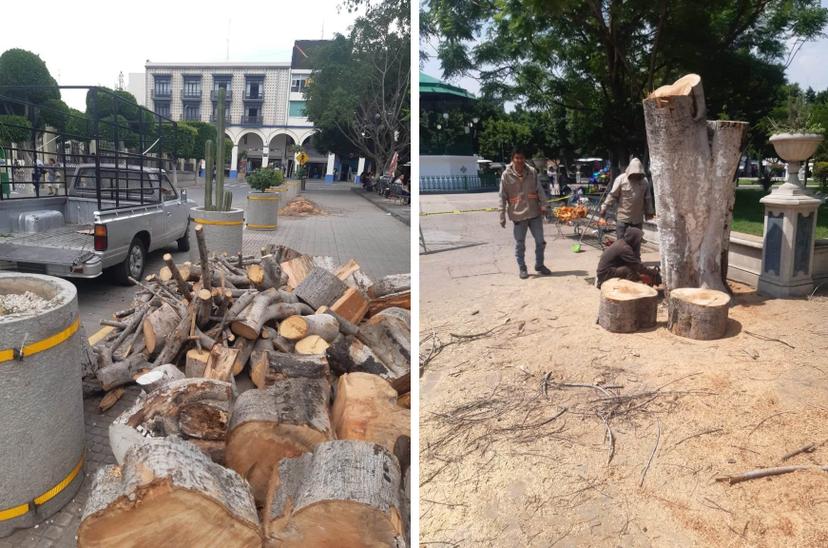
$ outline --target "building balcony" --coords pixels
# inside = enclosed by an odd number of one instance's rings
[[[241,118],[241,126],[258,126],[262,125],[263,121],[263,116],[249,116],[243,115]]]
[[[219,97],[219,90],[212,90],[211,93],[211,100],[213,101],[217,101]],[[228,89],[227,89],[225,93],[225,101],[231,101],[232,99],[232,90]]]
[[[229,113],[226,113],[224,119],[225,117],[225,124],[231,124],[231,117]],[[218,118],[216,114],[212,114],[210,117],[210,122],[216,122]]]
[[[264,98],[264,97],[263,93],[256,94],[256,95],[245,92],[244,97],[244,101],[251,102],[263,102]]]
[[[181,118],[181,120],[186,121],[201,121],[201,117],[200,113],[190,114],[192,113],[184,113]]]
[[[171,89],[152,89],[151,95],[153,99],[167,99],[171,98],[172,92],[171,94]]]
[[[195,92],[190,91],[182,90],[181,97],[183,101],[201,101],[202,96],[201,91]]]

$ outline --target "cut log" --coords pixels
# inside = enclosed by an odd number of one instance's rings
[[[280,266],[282,270],[288,277],[288,288],[295,289],[301,283],[314,267],[312,256],[302,255],[291,259],[281,262]]]
[[[407,313],[392,308],[383,311],[374,316],[360,326],[359,339],[365,344],[369,346],[371,350],[389,370],[391,378],[396,378],[410,372],[410,325],[402,319]]]
[[[244,481],[238,474],[214,463],[193,445],[180,440],[148,439],[145,444],[135,446],[126,452],[123,466],[110,465],[101,468],[96,475],[82,515],[77,541],[79,547],[143,548],[149,546],[215,546],[260,547],[262,542],[259,520],[254,502]]]
[[[102,389],[107,390],[133,382],[133,378],[139,371],[152,369],[153,366],[146,360],[146,356],[141,353],[137,353],[130,356],[124,360],[101,368],[96,371],[96,376],[101,383]]]
[[[658,295],[657,291],[648,285],[617,278],[612,278],[602,283],[598,319],[598,323],[606,330],[618,333],[630,333],[656,326]]]
[[[249,481],[257,502],[264,503],[267,495],[267,486],[274,468],[283,459],[297,456],[312,450],[319,443],[333,438],[328,412],[330,396],[330,386],[327,380],[296,377],[283,380],[266,389],[252,389],[241,394],[234,405],[225,454],[226,464]]]
[[[281,268],[272,255],[263,256],[259,264],[252,264],[247,267],[247,277],[252,285],[260,290],[271,288],[278,288],[283,285],[287,278],[283,273]]]
[[[173,332],[180,318],[176,309],[164,301],[160,307],[154,309],[145,316],[143,322],[143,334],[145,347],[150,355],[154,355],[162,349],[168,336]]]
[[[204,374],[205,378],[213,379],[223,381],[227,381],[231,380],[233,368],[239,353],[239,349],[229,348],[220,344],[215,344],[211,350],[210,354]]]
[[[328,342],[333,341],[339,333],[339,324],[335,318],[325,313],[304,316],[296,315],[286,318],[280,323],[278,333],[287,339],[292,341],[296,341],[313,335],[317,335]]]
[[[238,337],[233,344],[233,348],[238,352],[232,368],[232,375],[235,376],[242,372],[249,359],[254,346],[255,342],[243,337]]]
[[[393,454],[398,438],[410,436],[410,411],[397,405],[397,392],[386,380],[369,373],[351,373],[340,376],[337,384],[336,395],[331,414],[331,419],[337,439],[363,440],[381,445]]]
[[[395,307],[397,308],[410,309],[411,305],[411,298],[410,291],[403,292],[386,295],[378,298],[372,299],[369,303],[367,314],[368,317],[373,316],[389,308]]]
[[[369,347],[354,337],[341,336],[335,340],[326,351],[326,355],[331,370],[338,375],[356,372],[362,372],[374,374],[390,381],[405,374],[401,371],[387,367]]]
[[[186,353],[185,371],[186,377],[190,378],[195,377],[203,377],[210,355],[209,350],[193,348]]]
[[[165,282],[170,279],[174,280],[177,286],[178,290],[188,301],[192,299],[191,292],[191,287],[184,278],[174,262],[171,254],[167,253],[163,257],[166,267],[163,268],[159,274],[160,279]],[[169,277],[165,274],[164,269],[169,273]]]
[[[196,323],[198,327],[203,329],[209,324],[212,307],[212,292],[205,288],[201,288],[196,295]]]
[[[668,305],[668,327],[672,333],[688,338],[700,340],[712,340],[721,338],[726,334],[728,323],[728,314],[730,299],[729,295],[723,292],[708,289],[694,288],[677,288],[670,293]]]
[[[333,272],[335,276],[344,282],[356,272],[360,270],[360,266],[354,259],[350,259],[349,261],[341,265]]]
[[[302,301],[306,303],[315,310],[322,306],[330,306],[334,303],[344,294],[347,289],[347,285],[329,271],[319,267],[314,267],[311,271],[294,290],[294,294]]]
[[[178,418],[180,431],[188,438],[204,440],[225,440],[230,414],[230,407],[228,402],[210,401],[197,401],[184,404],[180,407]]]
[[[667,293],[679,287],[705,287],[725,291],[721,273],[721,258],[729,237],[736,180],[734,176],[741,156],[742,144],[748,125],[744,122],[706,121],[706,107],[701,79],[697,74],[689,74],[669,86],[662,86],[643,100],[645,121],[655,196],[662,268],[661,273]]]
[[[410,292],[411,288],[411,277],[409,273],[403,274],[390,275],[383,278],[374,283],[368,290],[368,295],[371,299],[375,299],[397,293],[406,292]]]
[[[401,546],[405,544],[400,506],[400,490],[401,474],[396,459],[382,447],[362,441],[336,440],[317,445],[313,453],[282,461],[274,477],[264,512],[265,531],[269,540],[284,548],[293,548],[313,546]]]
[[[197,224],[194,229],[196,235],[201,265],[201,280],[203,288],[210,290],[212,286],[212,274],[209,259],[209,252],[206,244],[202,225]]]
[[[298,377],[319,379],[327,377],[330,371],[327,360],[323,355],[298,355],[272,351],[274,352],[255,352],[250,361],[250,378],[258,388],[265,388],[287,378],[294,378]]]
[[[338,314],[345,319],[354,324],[359,324],[365,316],[369,307],[369,303],[359,290],[349,287],[341,297],[330,306],[330,309]]]
[[[311,335],[300,340],[295,343],[294,351],[298,354],[307,355],[324,355],[330,344],[323,338],[317,335]]]
[[[184,315],[180,320],[174,331],[168,337],[162,349],[155,358],[153,365],[159,365],[165,363],[173,363],[183,344],[187,341],[190,331],[192,315],[194,312],[191,302]]]
[[[230,324],[233,333],[251,340],[257,339],[265,323],[271,320],[280,321],[293,315],[312,314],[313,310],[309,307],[301,303],[292,303],[280,302],[283,297],[282,293],[274,289],[269,289],[260,293],[246,309],[234,320]]]
[[[104,396],[99,403],[99,410],[101,413],[105,412],[117,403],[124,394],[124,387],[117,387],[107,392]]]
[[[178,369],[174,364],[163,364],[137,377],[136,382],[146,393],[150,393],[173,381],[185,378],[185,374]]]

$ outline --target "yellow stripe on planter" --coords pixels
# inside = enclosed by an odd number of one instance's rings
[[[28,356],[53,348],[71,337],[79,329],[79,316],[67,327],[61,331],[51,336],[24,346],[22,349],[6,349],[0,350],[0,363],[7,361],[15,360],[15,352],[19,350],[21,358]]]
[[[244,221],[216,221],[196,218],[192,220],[198,224],[207,225],[234,226],[242,225]]]
[[[267,224],[249,224],[245,225],[249,228],[256,229],[266,229],[277,228],[276,224],[271,225]]]
[[[276,196],[248,196],[249,201],[250,200],[269,201],[278,201],[280,197]]]
[[[26,514],[31,510],[35,510],[34,506],[41,506],[56,496],[66,488],[77,476],[82,468],[84,460],[83,455],[80,460],[64,479],[47,491],[34,499],[33,503],[26,503],[0,511],[0,521],[12,519]]]

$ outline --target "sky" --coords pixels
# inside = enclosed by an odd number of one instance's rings
[[[261,2],[236,2],[205,0],[144,0],[128,2],[119,1],[83,0],[77,1],[35,0],[32,5],[27,2],[3,2],[0,52],[13,48],[22,48],[38,54],[45,62],[51,74],[61,85],[102,85],[113,88],[117,85],[119,72],[123,71],[125,87],[130,72],[143,72],[146,60],[157,62],[211,62],[227,60],[227,40],[229,36],[229,60],[243,62],[290,62],[293,40],[329,38],[336,33],[346,34],[356,15],[338,9],[339,0],[316,0]],[[63,93],[63,100],[72,107],[85,110],[84,94]]]

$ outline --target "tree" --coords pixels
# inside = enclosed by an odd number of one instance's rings
[[[194,129],[196,133],[194,139],[191,149],[192,157],[196,159],[203,159],[205,147],[205,143],[209,140],[216,143],[216,126],[210,123],[199,121],[178,122],[178,126],[185,126]],[[225,163],[230,161],[233,144],[231,139],[225,135]]]
[[[16,114],[27,115],[28,111],[22,106],[21,102],[30,103],[36,106],[43,105],[52,100],[60,100],[60,93],[55,80],[49,72],[45,64],[39,56],[26,50],[16,48],[5,51],[0,57],[0,83],[5,87],[0,94],[13,100],[11,101],[0,101],[2,108],[6,114]]]
[[[193,149],[197,134],[197,130],[189,125],[183,124],[177,124],[165,123],[160,126],[161,130],[161,142],[156,146],[158,151],[172,155],[177,158],[192,158],[196,155]]]
[[[31,125],[28,119],[22,116],[14,115],[0,115],[0,145],[8,145],[14,143],[24,142],[31,138]]]
[[[784,82],[784,68],[800,43],[819,36],[828,18],[828,11],[816,0],[713,0],[705,3],[694,0],[587,0],[530,0],[526,2],[466,2],[462,0],[428,0],[424,8],[425,27],[439,39],[438,54],[446,78],[467,73],[479,76],[484,95],[525,105],[530,110],[553,112],[554,107],[563,107],[567,119],[588,124],[572,123],[570,129],[586,128],[586,134],[572,133],[577,146],[597,146],[607,151],[616,168],[632,155],[647,153],[641,99],[651,90],[688,72],[700,74],[705,82],[709,111],[756,125],[777,101],[779,88]],[[788,54],[787,43],[795,44]]]
[[[350,10],[365,7],[365,14],[356,19],[349,36],[337,35],[329,44],[317,51],[313,59],[316,68],[305,90],[307,116],[322,133],[322,142],[333,143],[338,141],[328,133],[337,131],[361,154],[371,159],[381,169],[396,151],[403,161],[408,158],[410,144],[410,2],[387,0],[377,3],[357,1],[345,3]]]

